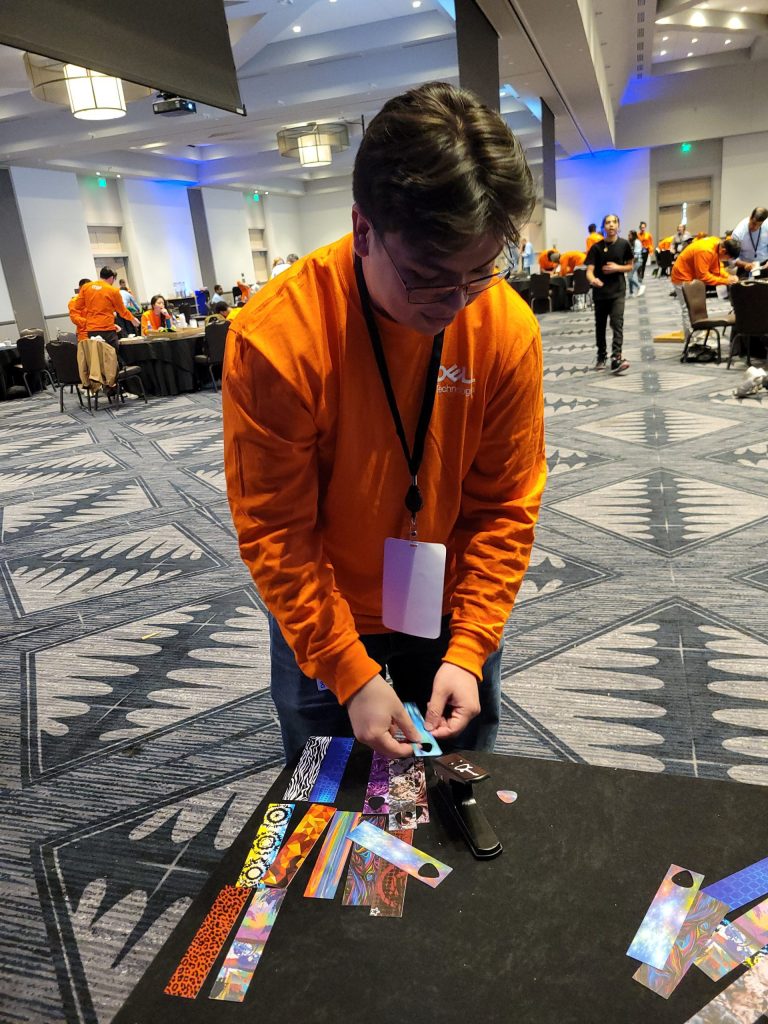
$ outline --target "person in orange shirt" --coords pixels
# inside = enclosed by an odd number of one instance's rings
[[[99,336],[116,348],[118,344],[118,333],[115,323],[115,314],[132,323],[137,329],[140,325],[139,321],[126,309],[118,288],[114,286],[116,276],[115,271],[108,267],[102,267],[98,280],[88,282],[80,287],[79,291],[72,304],[70,315],[74,312],[84,320],[85,330],[88,336]]]
[[[538,259],[539,266],[541,272],[546,273],[553,274],[558,272],[560,259],[560,253],[555,249],[550,249],[540,253]]]
[[[586,258],[586,253],[575,251],[567,251],[560,254],[559,266],[561,275],[564,276],[571,274],[576,267],[584,265]]]
[[[173,325],[172,318],[165,306],[165,300],[163,296],[158,294],[153,296],[150,301],[150,308],[143,313],[141,320],[141,334],[145,335],[152,331],[167,330],[173,330]]]
[[[585,242],[585,246],[586,254],[588,254],[592,246],[593,245],[604,241],[604,237],[601,233],[597,231],[596,224],[592,223],[588,225],[588,235]]]
[[[648,231],[646,222],[640,222],[637,236],[643,248],[641,265],[638,272],[638,275],[641,282],[641,291],[637,294],[642,294],[644,287],[643,283],[646,265],[650,255],[653,251],[654,245],[653,238],[650,232]]]
[[[674,236],[668,236],[658,242],[658,249],[661,251],[670,251],[672,247]]]
[[[240,291],[241,302],[243,305],[247,302],[251,295],[251,287],[244,281],[245,275],[243,271],[240,278],[236,283],[236,284]]]
[[[393,736],[398,726],[410,742],[416,734],[401,700],[417,702],[435,739],[449,746],[492,749],[500,706],[500,647],[503,629],[527,566],[545,477],[541,342],[537,319],[495,265],[505,244],[515,242],[535,203],[535,186],[520,145],[501,118],[467,91],[434,81],[389,100],[370,123],[354,157],[352,233],[308,255],[261,290],[230,327],[223,373],[224,451],[228,496],[242,554],[270,614],[272,692],[289,758],[311,735],[353,735],[387,757],[406,757],[413,749]],[[416,595],[412,568],[423,582]]]
[[[684,332],[684,341],[688,340],[692,329],[682,287],[685,282],[700,280],[709,285],[728,285],[738,283],[738,276],[723,272],[720,262],[738,257],[741,247],[737,240],[729,237],[723,240],[716,236],[700,238],[692,242],[680,253],[672,267],[671,278],[680,305]]]
[[[74,291],[74,297],[70,299],[68,304],[69,316],[76,328],[76,332],[77,342],[86,340],[88,336],[85,325],[85,316],[75,308],[76,302],[80,289],[91,280],[87,277],[79,280],[78,286]]]

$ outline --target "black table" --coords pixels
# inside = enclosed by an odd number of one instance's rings
[[[12,366],[20,361],[17,348],[0,348],[0,401],[13,397],[22,396],[26,397],[27,393],[25,388],[19,385],[14,384],[14,380],[12,370]]]
[[[667,1001],[631,980],[638,964],[624,954],[671,862],[704,873],[707,884],[768,855],[767,792],[761,787],[478,753],[472,758],[493,774],[479,785],[477,795],[505,848],[496,860],[477,862],[449,824],[441,821],[431,795],[432,824],[416,829],[414,844],[448,863],[454,870],[436,890],[409,878],[402,920],[370,917],[366,908],[341,907],[339,892],[334,901],[307,899],[302,895],[320,842],[293,882],[243,1004],[209,1000],[208,994],[224,951],[195,1001],[163,995],[163,989],[222,885],[235,882],[267,802],[281,800],[289,775],[283,772],[116,1017],[113,1024],[155,1024],[159,1021],[281,1024],[285,1022],[399,1024],[408,1021],[448,1024],[668,1024],[682,1024],[736,978],[741,968],[715,984],[693,966]],[[336,805],[342,809],[361,810],[371,753],[355,746]],[[496,788],[512,788],[520,795],[514,804],[503,805],[495,795]],[[299,803],[292,824],[307,805]]]
[[[141,368],[143,383],[148,394],[165,396],[193,391],[195,387],[195,364],[194,357],[204,338],[204,331],[180,336],[173,334],[158,338],[143,338],[122,341],[120,345],[120,357],[126,365],[137,365]]]

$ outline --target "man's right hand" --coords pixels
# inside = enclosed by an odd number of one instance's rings
[[[604,282],[601,280],[596,278],[594,279],[593,279],[591,283],[592,287],[598,288],[602,288],[604,286]]]
[[[135,328],[138,328],[140,325],[140,321],[134,317],[133,319],[132,317],[132,323]]]
[[[739,279],[738,277],[733,275],[729,275],[727,283],[731,285],[739,283]]]
[[[369,681],[347,701],[346,706],[355,737],[361,742],[392,759],[407,757],[413,754],[411,743],[419,742],[420,737],[397,694],[380,674]],[[393,734],[399,727],[408,741],[404,743],[396,740]]]

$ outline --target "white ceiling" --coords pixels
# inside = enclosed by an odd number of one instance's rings
[[[44,103],[31,96],[19,51],[0,46],[0,162],[184,181],[197,184],[301,194],[347,186],[363,118],[369,121],[387,98],[431,78],[458,82],[455,30],[451,0],[385,0],[225,0],[241,92],[249,116],[244,118],[200,105],[197,114],[169,119],[153,115],[150,98],[129,104],[127,117],[111,122],[78,122],[66,108]],[[540,134],[532,109],[542,96],[555,113],[559,155],[609,148],[615,143],[615,121],[632,78],[675,74],[708,66],[707,62],[741,62],[761,57],[768,33],[768,0],[692,2],[688,0],[477,0],[500,36],[500,85],[510,84],[501,99],[502,111],[535,162],[539,156]],[[313,121],[349,121],[352,147],[334,158],[331,167],[310,171],[277,153],[276,133],[281,127]],[[745,18],[745,28],[719,31],[709,25],[692,32],[687,19]],[[652,27],[657,16],[670,16],[672,22]]]

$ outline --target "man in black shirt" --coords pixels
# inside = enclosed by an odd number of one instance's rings
[[[625,303],[625,274],[633,269],[633,253],[628,241],[619,237],[619,216],[612,214],[605,216],[602,224],[604,240],[592,245],[586,259],[587,279],[593,288],[597,352],[596,370],[605,369],[607,352],[606,341],[606,329],[609,318],[613,334],[611,370],[615,375],[629,369],[629,364],[622,356],[624,307]]]

